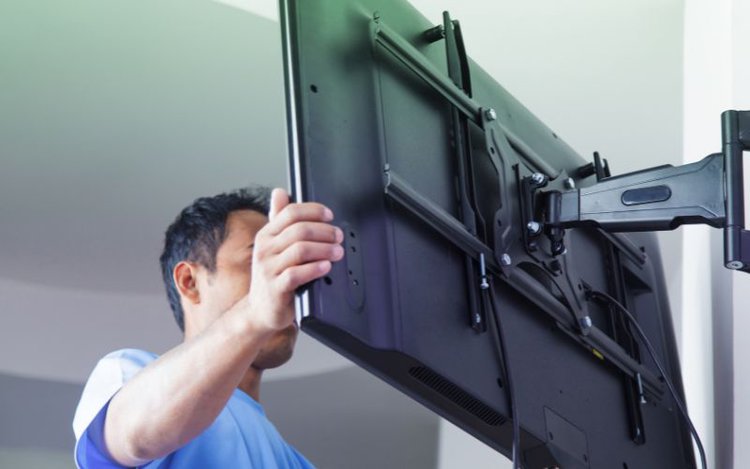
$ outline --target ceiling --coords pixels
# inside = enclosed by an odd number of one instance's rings
[[[277,186],[286,184],[286,162],[281,53],[277,22],[205,1],[113,2],[82,0],[59,6],[17,0],[0,4],[0,55],[3,65],[0,92],[0,220],[0,310],[5,322],[0,331],[0,372],[82,383],[98,358],[114,349],[131,345],[161,353],[181,340],[166,302],[158,262],[165,229],[178,212],[193,199],[255,183]],[[310,374],[350,366],[349,362],[305,336],[301,337],[296,356],[290,365],[268,374],[271,379]]]

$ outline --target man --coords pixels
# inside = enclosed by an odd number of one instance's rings
[[[270,211],[267,190],[243,190],[198,200],[182,211],[167,231],[161,265],[170,304],[185,341],[160,357],[141,350],[126,349],[109,354],[97,364],[85,388],[73,422],[76,439],[76,462],[80,468],[136,466],[168,468],[306,468],[312,465],[281,438],[258,404],[262,371],[283,365],[291,356],[298,332],[294,319],[293,301],[295,289],[330,272],[332,263],[343,258],[343,232],[331,224],[333,212],[318,203],[291,204],[285,191],[276,188],[270,196]]]

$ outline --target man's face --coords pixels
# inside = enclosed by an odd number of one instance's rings
[[[251,210],[240,210],[229,213],[226,224],[226,238],[217,251],[215,272],[211,273],[203,269],[204,274],[199,277],[202,305],[198,314],[206,314],[211,322],[239,301],[244,299],[249,291],[252,273],[252,257],[255,235],[268,221],[267,216]],[[259,369],[267,369],[277,367],[288,361],[291,357],[298,332],[297,325],[293,325],[276,333],[261,350],[252,366]]]

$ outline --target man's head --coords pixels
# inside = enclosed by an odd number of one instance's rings
[[[188,337],[195,335],[207,327],[218,317],[247,295],[250,287],[252,251],[255,235],[267,222],[270,192],[266,187],[240,190],[211,197],[200,198],[184,209],[166,231],[164,250],[160,258],[162,273],[169,302],[178,325]],[[254,364],[257,368],[271,368],[283,364],[291,355],[297,332],[296,326],[282,331],[270,340],[258,356]]]

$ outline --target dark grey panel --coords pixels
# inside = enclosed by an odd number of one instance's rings
[[[74,442],[72,427],[72,418],[82,390],[82,385],[26,378],[3,374],[0,374],[0,447],[10,447],[15,448],[34,447],[50,449],[72,449]]]
[[[52,450],[29,447],[30,448],[4,448],[0,447],[0,467],[5,468],[44,469],[75,469],[76,465],[71,456],[70,450]]]

